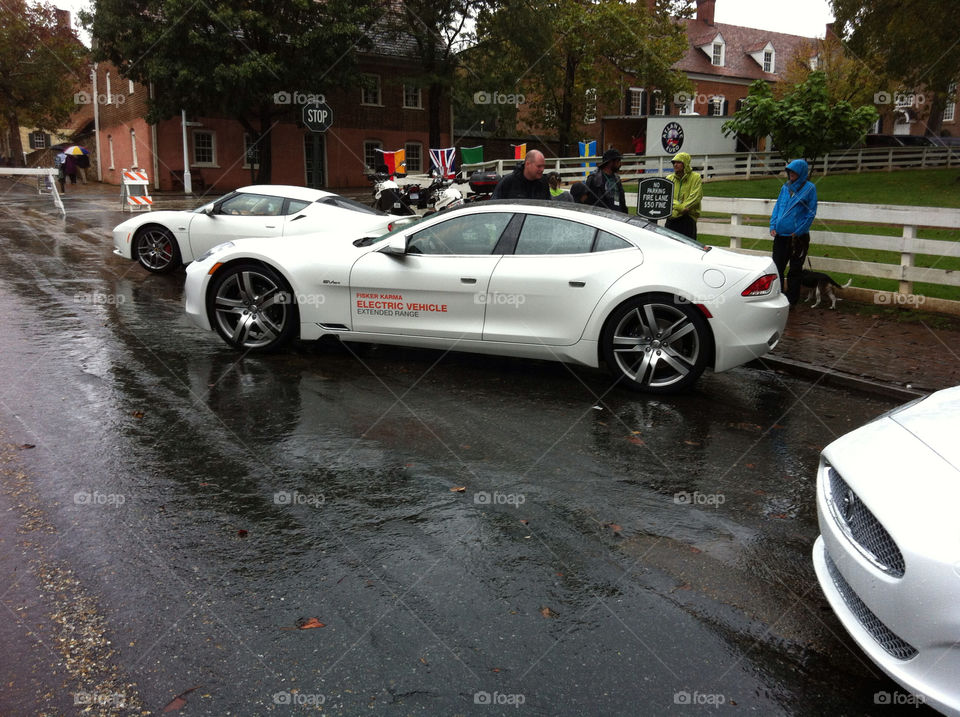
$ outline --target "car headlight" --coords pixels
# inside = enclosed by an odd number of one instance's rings
[[[213,247],[196,259],[197,263],[202,262],[214,255],[234,246],[234,241],[227,241]]]

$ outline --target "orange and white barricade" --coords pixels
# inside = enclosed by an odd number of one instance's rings
[[[149,194],[149,180],[146,170],[137,168],[123,169],[121,175],[121,199],[122,211],[139,211],[145,209],[152,212],[153,199]]]

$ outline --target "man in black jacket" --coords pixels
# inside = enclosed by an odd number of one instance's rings
[[[545,164],[545,159],[543,153],[537,150],[530,150],[525,157],[524,164],[516,168],[514,172],[502,178],[494,190],[491,199],[530,199],[551,200],[548,180],[543,175]]]
[[[621,165],[622,154],[617,150],[612,148],[605,151],[597,170],[590,175],[586,181],[588,192],[587,203],[628,214],[623,186],[617,172]]]

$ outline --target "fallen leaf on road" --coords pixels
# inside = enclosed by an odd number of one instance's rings
[[[313,616],[309,618],[301,618],[297,623],[297,628],[302,630],[325,627],[326,625]]]
[[[554,618],[558,615],[554,612],[548,607],[543,607],[540,611],[541,615],[546,618]]]
[[[196,686],[185,691],[178,695],[163,708],[162,713],[166,713],[178,711],[188,704],[185,696],[200,688],[202,686]]]
[[[451,493],[452,492],[458,492],[460,493],[465,492],[466,488],[465,486],[455,486],[450,488]]]
[[[28,444],[24,443],[19,447],[24,450],[28,449],[32,449],[35,448],[35,444]]]
[[[131,416],[137,419],[142,419],[145,415],[143,411],[138,410],[131,412]]]

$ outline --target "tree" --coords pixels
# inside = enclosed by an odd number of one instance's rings
[[[52,131],[63,126],[77,107],[75,95],[85,81],[89,71],[88,52],[71,29],[58,21],[57,12],[51,5],[29,5],[23,0],[4,0],[0,5],[0,113],[0,126],[10,131],[12,160],[15,166],[23,166],[23,149],[20,138],[20,127],[34,127],[42,131]]]
[[[426,85],[428,92],[429,143],[431,147],[437,148],[441,147],[441,108],[449,99],[459,60],[457,54],[473,37],[469,29],[475,17],[477,6],[487,0],[406,0],[402,5],[402,11],[389,15],[393,29],[393,36],[399,40],[405,37],[411,38],[416,46],[421,72],[415,80]]]
[[[949,87],[960,78],[960,54],[956,50],[959,27],[956,0],[831,0],[836,18],[835,24],[851,50],[859,56],[880,58],[882,70],[891,77],[899,78],[916,92],[931,95],[931,110],[927,133],[932,134],[939,132]],[[876,86],[874,92],[881,93],[887,91],[888,87]]]
[[[111,61],[126,78],[153,85],[147,119],[151,124],[186,110],[191,115],[221,115],[236,119],[251,136],[259,151],[258,183],[270,183],[272,167],[271,130],[280,119],[295,119],[300,108],[289,100],[299,95],[319,95],[355,80],[355,50],[364,48],[370,27],[383,15],[376,0],[280,0],[268,3],[255,0],[237,0],[233,2],[195,2],[191,0],[96,0],[94,14],[83,17],[95,42],[95,59]]]
[[[797,85],[780,99],[776,98],[770,84],[763,80],[758,80],[753,83],[741,110],[730,120],[722,124],[725,136],[734,134],[744,137],[763,137],[770,135],[779,154],[786,160],[802,157],[812,161],[830,151],[851,146],[859,142],[877,118],[876,109],[871,105],[856,107],[847,100],[834,101],[829,96],[825,74],[821,71],[811,72],[807,80]]]
[[[812,40],[801,44],[797,51],[787,62],[780,81],[773,88],[774,96],[782,96],[794,86],[804,83],[814,71],[822,72],[825,76],[828,96],[832,102],[847,101],[857,106],[872,103],[877,88],[886,84],[882,74],[877,68],[879,64],[876,60],[868,61],[851,53],[836,35],[828,34],[825,39]],[[816,56],[816,66],[812,68],[809,60]]]
[[[669,0],[656,0],[652,11],[648,3],[623,0],[506,0],[480,13],[477,22],[478,45],[470,52],[471,74],[494,86],[476,87],[490,96],[516,97],[530,125],[557,129],[562,154],[568,154],[576,141],[575,131],[584,118],[606,104],[618,102],[622,96],[622,79],[627,75],[643,86],[659,88],[667,97],[691,85],[684,75],[671,67],[688,50],[685,28],[670,15],[677,5]]]

